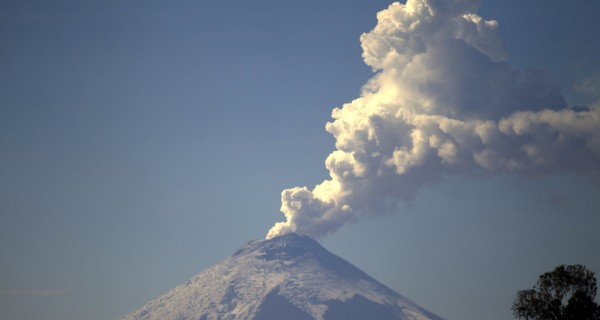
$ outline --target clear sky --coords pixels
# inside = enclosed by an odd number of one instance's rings
[[[0,1],[0,319],[110,320],[133,310],[232,253],[246,241],[264,237],[274,223],[285,219],[279,211],[281,190],[296,186],[312,187],[329,176],[323,162],[335,148],[333,137],[324,129],[333,109],[356,99],[373,73],[361,57],[360,35],[373,29],[377,23],[376,13],[388,7],[391,1],[237,1]],[[516,291],[532,287],[538,276],[560,264],[579,263],[600,274],[600,188],[597,171],[524,177],[508,174],[476,176],[453,175],[433,185],[420,188],[408,204],[402,203],[395,214],[359,218],[320,240],[324,246],[397,291],[446,319],[512,319],[511,304]],[[600,97],[600,42],[596,33],[600,4],[597,0],[484,0],[477,13],[485,19],[499,21],[499,32],[510,55],[506,62],[514,71],[546,70],[547,82],[557,85],[569,106],[596,106]]]

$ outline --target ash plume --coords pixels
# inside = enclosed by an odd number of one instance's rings
[[[515,72],[504,62],[509,56],[498,33],[498,22],[487,20],[475,14],[480,1],[460,0],[408,0],[406,4],[394,3],[377,15],[378,22],[374,29],[360,37],[364,61],[376,73],[362,88],[361,96],[353,101],[333,110],[332,121],[326,124],[326,129],[336,139],[336,149],[324,161],[331,177],[313,188],[297,187],[283,190],[281,210],[287,221],[275,224],[268,233],[267,238],[293,232],[319,237],[332,233],[359,215],[374,215],[392,212],[398,200],[409,200],[420,188],[440,181],[445,176],[491,174],[533,175],[559,173],[597,174],[600,167],[600,105],[584,108],[569,108],[558,88],[545,82],[543,72]]]

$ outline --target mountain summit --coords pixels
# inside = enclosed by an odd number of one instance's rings
[[[326,320],[379,319],[443,320],[372,278],[348,262],[326,250],[316,241],[308,237],[295,234],[286,234],[269,240],[257,240],[249,242],[228,258],[195,276],[185,283],[171,290],[137,310],[121,318],[121,320],[215,320],[219,319],[294,320],[322,319]]]

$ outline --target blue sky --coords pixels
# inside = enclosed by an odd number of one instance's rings
[[[3,1],[0,6],[0,222],[0,319],[113,319],[136,308],[234,252],[245,241],[264,237],[271,226],[285,217],[279,212],[281,190],[296,186],[314,186],[329,176],[323,162],[334,149],[334,139],[324,128],[332,109],[354,100],[373,73],[361,58],[360,35],[376,27],[376,13],[386,8],[392,1],[204,1],[101,1]],[[479,177],[457,175],[418,190],[412,201],[400,205],[397,213],[374,217],[362,217],[321,240],[325,247],[426,308],[448,319],[511,319],[510,303],[517,290],[532,287],[538,275],[564,263],[580,263],[599,273],[600,188],[596,171],[577,175],[568,172],[524,178],[506,174]],[[599,43],[594,20],[600,13],[598,1],[484,0],[477,13],[484,18],[497,20],[510,57],[506,62],[513,70],[546,69],[547,81],[558,85],[569,106],[598,104],[600,89]],[[588,91],[575,88],[589,82]]]

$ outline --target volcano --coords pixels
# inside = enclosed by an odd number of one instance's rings
[[[121,320],[194,320],[239,319],[270,320],[308,320],[312,319],[335,320],[367,319],[388,320],[394,319],[429,320],[444,320],[428,311],[374,279],[348,262],[328,251],[312,238],[291,233],[267,240],[255,240],[247,243],[231,256],[135,311],[122,317]]]

